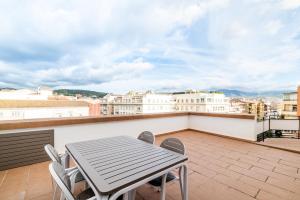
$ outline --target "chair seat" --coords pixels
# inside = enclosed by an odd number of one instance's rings
[[[157,177],[159,178],[154,179],[149,182],[149,184],[156,187],[160,187],[162,184],[162,177]],[[170,171],[167,175],[166,182],[167,183],[176,179],[177,177],[171,172]]]
[[[94,196],[95,196],[95,195],[92,189],[90,188],[88,189],[83,191],[77,195],[76,200],[86,200]]]
[[[85,180],[83,176],[79,171],[76,175],[75,179],[75,183],[77,183]]]

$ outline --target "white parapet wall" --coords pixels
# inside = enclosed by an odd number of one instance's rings
[[[80,124],[76,124],[60,126],[54,126],[37,128],[8,130],[0,131],[0,133],[12,133],[30,131],[39,130],[54,129],[54,141],[55,147],[59,152],[63,152],[65,149],[65,144],[70,143],[107,137],[110,137],[122,135],[126,135],[136,137],[143,131],[150,131],[157,135],[160,134],[177,131],[188,129],[188,115],[181,116],[163,117],[157,118],[141,119],[118,121],[111,121],[95,123]]]
[[[252,141],[256,141],[256,123],[257,123],[255,119],[230,118],[206,116],[189,115],[189,128],[191,129],[222,135]]]
[[[282,120],[271,120],[271,124],[270,128],[276,130],[299,130],[299,120],[291,120],[286,119]]]
[[[59,152],[63,152],[65,149],[65,144],[87,140],[122,135],[137,137],[139,133],[146,130],[152,132],[156,135],[190,129],[226,136],[252,141],[256,141],[256,136],[260,129],[254,117],[252,116],[238,116],[223,114],[201,114],[201,115],[193,113],[175,113],[171,114],[165,114],[151,115],[110,117],[99,118],[83,119],[72,119],[52,120],[21,122],[0,122],[0,134],[9,133],[14,133],[39,130],[54,129],[54,143],[55,147]],[[8,127],[6,130],[4,126]]]
[[[55,141],[54,139],[55,147],[59,150],[64,149],[65,144],[84,140],[88,140],[106,137],[110,137],[122,135],[126,135],[134,137],[137,137],[139,133],[146,130],[152,132],[156,135],[164,133],[187,129],[188,127],[188,116],[180,116],[178,117],[174,117],[151,119],[146,119],[134,120],[115,122],[107,122],[91,124],[75,125],[67,126],[55,127]]]

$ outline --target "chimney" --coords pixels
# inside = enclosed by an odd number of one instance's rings
[[[300,117],[300,86],[298,86],[297,93],[297,116]]]

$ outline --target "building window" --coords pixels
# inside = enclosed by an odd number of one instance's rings
[[[195,100],[198,102],[196,103],[200,103],[200,100],[199,99]]]
[[[205,99],[203,98],[201,98],[201,103],[204,103],[205,101]]]
[[[194,99],[191,99],[191,103],[194,103]]]
[[[292,111],[295,112],[297,112],[297,105],[293,105]]]

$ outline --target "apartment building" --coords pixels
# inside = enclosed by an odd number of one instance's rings
[[[122,95],[121,95],[108,94],[102,98],[99,99],[100,109],[100,115],[113,115],[114,113],[114,104],[115,100],[122,98]]]
[[[0,100],[0,120],[21,120],[28,119],[51,118],[75,117],[89,116],[89,103],[81,101],[68,101],[58,100],[60,101],[52,100]]]
[[[246,113],[246,101],[244,99],[240,98],[233,98],[229,100],[230,105],[229,112],[232,113]]]
[[[254,101],[250,101],[246,102],[245,107],[245,113],[249,114],[253,114],[256,115],[258,120],[262,120],[266,115],[267,110],[267,106],[265,104],[263,100],[256,100]]]
[[[174,112],[175,103],[173,98],[171,94],[154,93],[150,91],[144,93],[138,92],[133,92],[131,91],[124,95],[117,95],[109,94],[104,97],[100,100],[101,108],[101,115],[125,115],[140,114],[155,113]]]
[[[229,111],[230,106],[229,99],[225,97],[224,93],[211,92],[189,91],[185,92],[174,93],[173,96],[175,100],[176,104],[175,109],[176,111],[187,112],[202,112],[221,113],[228,113]]]
[[[296,92],[288,92],[290,93],[285,93],[283,94],[282,109],[281,114],[284,119],[293,119],[297,118],[297,99],[298,93]],[[299,91],[299,88],[298,89]]]

